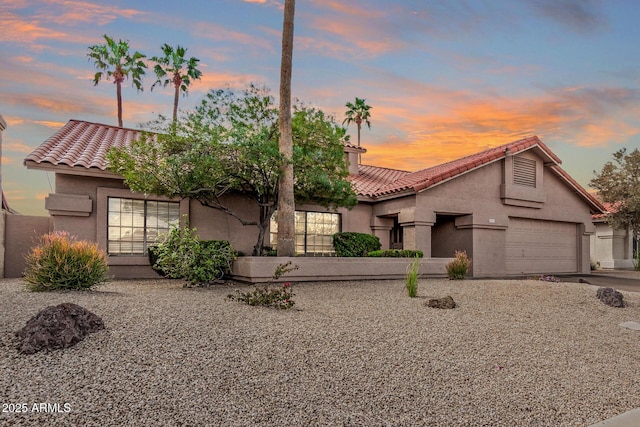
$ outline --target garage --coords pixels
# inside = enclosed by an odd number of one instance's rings
[[[511,217],[509,223],[506,234],[506,270],[508,274],[543,274],[574,273],[578,271],[578,249],[577,226],[573,223],[537,220]]]

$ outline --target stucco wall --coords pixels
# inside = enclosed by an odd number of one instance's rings
[[[599,265],[599,267],[604,269],[625,268],[633,268],[633,237],[631,232],[626,230],[613,229],[605,222],[601,220],[595,224],[596,228],[596,232],[590,237],[591,247],[591,260]]]
[[[8,214],[5,217],[6,224],[5,239],[6,248],[5,253],[5,278],[13,278],[22,277],[26,263],[25,262],[25,257],[29,252],[38,242],[38,237],[51,231],[50,217],[20,215]]]
[[[204,240],[229,240],[233,247],[237,250],[247,255],[251,254],[257,241],[258,233],[258,227],[251,225],[247,226],[243,226],[239,220],[219,210],[203,206],[198,202],[192,200],[190,204],[189,219],[191,227],[197,228],[199,237]],[[249,200],[244,200],[235,196],[228,203],[229,208],[237,212],[242,213],[242,217],[249,220],[258,218],[258,209],[257,205]],[[268,244],[269,235],[267,230],[265,237],[265,244]]]
[[[514,187],[506,184],[509,177],[508,158],[482,167],[419,193],[375,203],[361,203],[351,210],[339,209],[342,220],[342,231],[354,231],[379,235],[385,249],[389,244],[389,233],[395,216],[399,224],[403,226],[405,249],[423,249],[425,256],[450,258],[455,250],[466,250],[468,255],[474,259],[474,276],[499,276],[505,274],[506,237],[511,217],[574,223],[579,231],[576,243],[578,247],[577,271],[589,272],[589,234],[595,231],[587,203],[550,170],[542,167],[543,159],[530,150],[520,155],[539,162],[536,187],[531,189]],[[106,195],[116,192],[136,198],[145,198],[129,192],[120,180],[56,174],[56,196],[48,200],[49,208],[54,216],[56,230],[70,230],[81,239],[96,240],[103,246],[106,241]],[[258,230],[256,226],[244,226],[236,219],[222,212],[205,207],[194,201],[182,201],[180,211],[189,215],[190,225],[197,228],[201,239],[228,239],[236,249],[250,255],[257,240]],[[112,260],[116,276],[147,274],[154,277],[145,257],[121,257]],[[234,197],[229,200],[229,206],[249,218],[258,216],[258,207],[250,200]],[[324,211],[315,206],[297,206],[299,210]],[[270,240],[267,229],[265,244]],[[77,200],[63,194],[81,197]]]
[[[531,203],[537,207],[514,206],[503,202],[501,187],[505,174],[504,159],[475,170],[422,192],[417,196],[416,211],[456,216],[456,224],[436,224],[432,229],[432,244],[433,256],[451,256],[450,252],[454,245],[460,247],[454,249],[465,249],[474,260],[474,276],[499,276],[505,274],[505,238],[509,223],[509,218],[525,218],[573,223],[579,226],[577,271],[589,273],[589,234],[595,231],[591,218],[591,213],[586,202],[571,189],[549,169],[545,167],[540,178],[543,189],[537,188],[532,198],[540,200],[542,193],[542,202]],[[472,248],[466,247],[468,240],[457,241],[456,234],[452,233],[454,229],[469,229],[472,233]],[[528,151],[525,156],[541,163],[543,159]],[[540,265],[541,271],[546,267]]]

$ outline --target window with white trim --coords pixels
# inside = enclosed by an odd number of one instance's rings
[[[297,254],[320,255],[328,256],[335,254],[332,237],[334,233],[340,232],[340,214],[323,212],[315,212],[295,211],[295,245]],[[270,246],[275,249],[277,246],[277,212],[272,217],[270,223]]]
[[[145,255],[149,246],[155,242],[159,235],[167,232],[173,227],[179,225],[179,202],[156,201],[109,197],[108,202],[107,233],[107,250],[109,255]]]

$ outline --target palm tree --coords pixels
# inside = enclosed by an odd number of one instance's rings
[[[346,117],[343,123],[349,125],[350,123],[355,122],[357,126],[358,136],[358,146],[360,146],[360,134],[361,126],[363,122],[367,125],[370,130],[371,124],[369,120],[371,116],[369,111],[371,107],[365,103],[365,99],[361,99],[356,97],[354,103],[348,102],[345,104],[348,109],[345,114]]]
[[[128,41],[119,40],[116,42],[110,37],[104,34],[106,44],[90,46],[88,55],[93,61],[96,68],[101,71],[96,72],[93,81],[95,87],[103,76],[103,72],[106,72],[106,80],[113,78],[117,93],[118,123],[119,128],[123,126],[122,117],[122,103],[121,86],[125,78],[131,77],[131,81],[138,91],[142,91],[142,77],[145,73],[146,64],[142,60],[146,56],[137,51],[132,54],[128,51],[130,47]]]
[[[172,47],[165,43],[161,48],[165,57],[159,57],[155,56],[150,59],[155,62],[154,71],[157,77],[157,81],[152,85],[151,89],[160,84],[165,88],[170,82],[175,89],[173,109],[173,121],[177,121],[177,115],[179,95],[181,90],[185,96],[188,92],[188,88],[193,80],[199,80],[202,75],[201,71],[197,69],[197,65],[200,60],[198,58],[192,57],[187,60],[185,57],[186,49],[180,46]]]
[[[291,83],[294,25],[295,0],[285,0],[282,45],[280,92],[279,123],[279,150],[283,157],[281,168],[281,174],[278,186],[278,219],[277,256],[295,256],[295,213],[293,160],[293,148],[291,114]]]

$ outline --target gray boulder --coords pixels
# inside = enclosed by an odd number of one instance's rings
[[[81,341],[90,333],[104,329],[104,323],[100,317],[78,305],[71,303],[65,303],[55,306],[49,306],[42,310],[28,321],[24,327],[16,334],[21,341],[17,348],[21,354],[32,354],[42,350],[52,350],[70,347]]]
[[[618,291],[612,288],[606,288],[601,287],[597,291],[596,295],[599,300],[605,304],[614,307],[624,307],[623,295]]]
[[[451,296],[446,296],[446,297],[435,299],[431,299],[425,302],[428,307],[444,309],[452,309],[456,307],[456,304]]]

